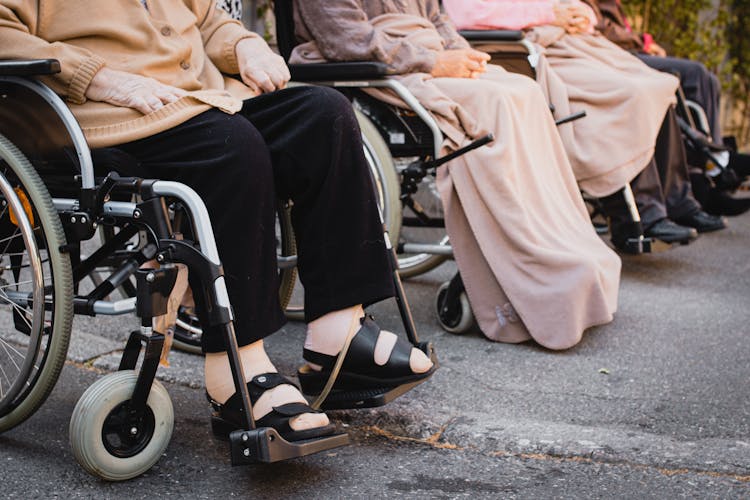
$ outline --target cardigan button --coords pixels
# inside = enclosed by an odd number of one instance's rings
[[[186,70],[190,69],[191,66],[189,62],[185,61],[181,61],[180,63],[180,67],[184,70]]]
[[[164,36],[170,36],[172,33],[171,27],[165,26],[161,28],[161,34]]]

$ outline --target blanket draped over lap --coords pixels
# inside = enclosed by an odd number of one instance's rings
[[[527,38],[536,43],[541,55],[536,69],[537,79],[549,102],[555,109],[555,118],[563,118],[579,111],[586,111],[586,118],[560,125],[559,131],[580,188],[595,197],[607,196],[620,189],[646,167],[653,155],[657,136],[669,106],[675,102],[675,92],[679,82],[675,77],[652,69],[599,34],[566,35],[564,29],[554,26],[537,26],[527,31]],[[476,48],[491,53],[496,50],[491,43]]]
[[[435,117],[445,134],[446,152],[488,132],[494,133],[495,141],[454,160],[438,172],[438,186],[444,206],[447,230],[474,314],[483,333],[492,340],[518,343],[531,338],[550,349],[566,349],[578,343],[585,328],[610,322],[616,309],[621,260],[595,235],[564,149],[539,85],[528,79],[491,65],[481,79],[433,78],[427,72],[396,76]],[[388,13],[369,19],[373,27],[389,38],[402,37],[438,52],[444,48],[440,33],[422,17],[400,13]],[[314,40],[296,47],[290,63],[321,62],[326,59]],[[405,108],[405,104],[388,90],[367,90],[380,99]],[[327,6],[338,2],[321,2],[308,7],[322,16],[331,16]],[[336,33],[328,33],[324,46],[351,43],[352,36],[335,40]],[[316,21],[308,18],[304,22],[308,25]]]

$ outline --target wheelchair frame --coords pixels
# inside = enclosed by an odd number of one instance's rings
[[[204,324],[221,329],[226,343],[235,389],[242,396],[245,427],[230,434],[232,464],[271,462],[302,456],[348,444],[348,435],[338,434],[301,442],[287,442],[273,428],[256,428],[234,331],[232,310],[207,209],[196,192],[181,183],[110,175],[97,184],[91,153],[74,116],[58,96],[35,77],[59,73],[60,67],[56,60],[35,61],[0,61],[0,134],[11,136],[10,142],[3,138],[4,152],[15,155],[0,174],[3,201],[10,204],[10,221],[19,228],[7,240],[13,240],[20,229],[26,242],[36,230],[44,239],[41,246],[34,240],[24,244],[40,262],[39,249],[63,258],[64,264],[73,267],[73,276],[55,277],[55,267],[50,267],[51,279],[64,289],[62,298],[54,285],[46,285],[32,263],[34,293],[15,293],[4,285],[3,300],[29,324],[29,343],[24,354],[2,338],[3,349],[25,359],[13,386],[22,389],[0,395],[0,432],[20,424],[41,406],[57,380],[67,349],[72,314],[125,314],[135,311],[141,319],[141,328],[130,335],[118,372],[101,378],[84,393],[71,418],[71,442],[75,457],[88,472],[109,480],[124,480],[141,474],[156,462],[169,442],[173,423],[171,404],[162,386],[154,379],[164,341],[163,333],[152,330],[152,318],[166,313],[166,303],[177,275],[175,264],[184,264],[189,269],[193,291]],[[38,137],[24,137],[11,121],[17,92],[48,110],[46,118],[65,129],[75,170],[63,175],[68,178],[67,192],[79,195],[49,197],[47,188],[39,182],[50,208],[33,207],[25,193],[29,189],[17,173],[37,179],[36,167],[26,160],[27,155],[14,142],[36,141]],[[118,267],[87,296],[65,297],[73,292],[73,285],[110,257],[117,248],[139,230],[146,231],[149,242],[142,248],[117,256]],[[94,236],[98,222],[106,220],[131,225],[137,230],[123,230],[84,261],[71,257],[80,255],[80,243]],[[195,243],[173,238],[165,201],[166,197],[179,200],[192,217]],[[108,302],[105,297],[135,274],[137,286],[137,297]],[[54,308],[57,301],[68,306],[48,324],[36,315],[29,322],[27,306],[36,312]],[[53,234],[49,227],[33,227],[35,211],[53,210],[44,224],[66,228]],[[140,269],[141,263],[153,259],[161,264],[161,269]],[[138,196],[138,202],[112,200],[119,195]],[[116,407],[107,406],[109,390],[116,391]],[[398,305],[409,314],[402,289]],[[102,419],[101,428],[92,428],[93,415]],[[40,354],[40,338],[48,338],[44,353]],[[136,364],[144,346],[143,360],[136,376]],[[410,339],[416,342],[416,333],[411,322]],[[155,412],[165,425],[154,425]],[[56,249],[49,240],[62,242]],[[9,174],[18,186],[11,186]],[[25,266],[18,263],[18,275]]]

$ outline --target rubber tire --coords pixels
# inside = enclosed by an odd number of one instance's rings
[[[55,385],[66,358],[72,325],[73,313],[73,288],[72,269],[69,256],[60,252],[66,241],[59,216],[53,204],[48,191],[33,166],[20,151],[4,136],[0,135],[0,160],[5,161],[23,185],[27,196],[36,213],[39,223],[43,229],[49,259],[54,291],[54,311],[52,319],[52,338],[48,343],[46,353],[39,362],[41,366],[37,371],[29,389],[25,391],[19,404],[7,414],[0,416],[0,432],[7,431],[29,418],[44,402]]]
[[[467,296],[466,292],[461,292],[459,298],[461,315],[457,324],[453,325],[449,325],[445,323],[440,313],[440,307],[442,296],[447,290],[450,282],[444,282],[440,287],[436,295],[435,307],[437,319],[443,329],[450,333],[457,335],[465,334],[476,326],[476,321]]]
[[[131,369],[106,375],[90,386],[81,397],[74,408],[69,427],[69,436],[73,455],[81,466],[90,474],[108,481],[124,481],[138,476],[149,470],[160,458],[168,445],[172,434],[174,422],[174,413],[172,404],[168,394],[162,384],[154,380],[147,402],[154,415],[155,423],[155,430],[146,448],[135,456],[126,458],[115,457],[107,451],[102,441],[101,434],[104,422],[112,409],[131,398],[138,375]]]
[[[379,204],[392,246],[396,246],[400,234],[402,219],[402,203],[400,198],[401,190],[400,180],[390,151],[381,134],[368,117],[355,108],[354,111],[362,133],[363,145],[365,149],[365,155],[368,160],[378,197]]]

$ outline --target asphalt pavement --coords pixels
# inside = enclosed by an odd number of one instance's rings
[[[750,213],[730,220],[729,230],[703,236],[691,245],[656,254],[624,258],[619,310],[613,323],[587,331],[581,344],[565,352],[551,352],[532,343],[511,345],[489,342],[478,331],[459,337],[442,331],[434,317],[434,292],[455,270],[451,262],[406,284],[421,338],[434,342],[442,365],[432,379],[385,408],[331,413],[333,420],[353,437],[350,447],[277,464],[231,467],[226,443],[212,439],[202,383],[202,360],[196,356],[173,351],[170,366],[159,371],[175,407],[175,432],[163,457],[146,475],[124,483],[107,483],[88,475],[75,462],[68,443],[68,420],[78,398],[93,381],[116,367],[127,334],[136,324],[134,318],[76,318],[69,361],[56,388],[41,410],[24,424],[0,436],[1,498],[151,498],[155,497],[350,498],[404,497],[409,498],[750,498]],[[292,375],[300,361],[305,326],[292,322],[268,341],[268,349],[282,372]],[[372,309],[381,325],[398,330],[398,316],[394,304],[380,304]]]

